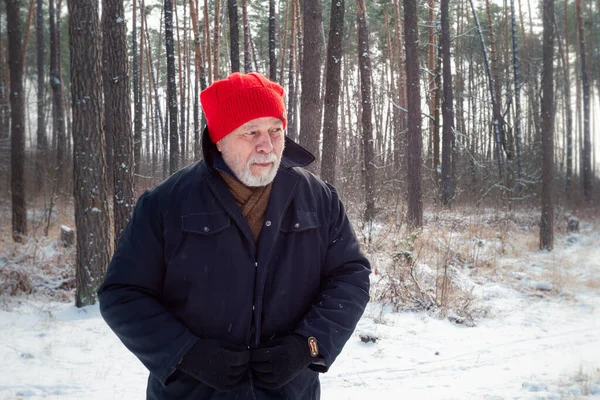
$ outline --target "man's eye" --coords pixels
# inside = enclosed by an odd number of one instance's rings
[[[245,133],[248,134],[246,135],[253,136],[255,135],[259,132],[255,131],[250,131]]]

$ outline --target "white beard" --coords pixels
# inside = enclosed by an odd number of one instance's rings
[[[239,180],[245,185],[249,187],[260,187],[265,186],[272,182],[277,174],[281,159],[276,156],[274,152],[268,154],[252,156],[242,167],[242,162],[237,155],[230,153],[226,144],[222,149],[222,155],[223,159],[237,178]],[[260,175],[254,175],[251,171],[252,165],[258,163],[272,163],[272,166],[267,170],[261,172]]]
[[[242,171],[234,171],[238,179],[245,185],[249,187],[261,187],[267,185],[273,181],[277,173],[279,167],[280,161],[273,152],[272,154],[252,157],[247,163],[245,167]],[[270,161],[274,164],[266,171],[262,171],[261,175],[256,175],[252,174],[251,169],[252,164],[259,163],[269,163]]]

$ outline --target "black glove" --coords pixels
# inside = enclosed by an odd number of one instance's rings
[[[250,351],[241,347],[237,349],[232,346],[215,340],[199,339],[186,354],[178,366],[179,369],[195,378],[205,384],[221,392],[229,391],[240,385],[247,377],[248,365],[250,357]]]
[[[283,386],[289,382],[310,365],[313,360],[308,344],[307,339],[300,335],[294,334],[268,343],[263,347],[251,351],[250,367],[254,377],[256,386],[268,389],[275,389]]]

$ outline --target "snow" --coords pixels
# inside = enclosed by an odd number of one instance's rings
[[[510,252],[499,259],[496,273],[492,276],[474,275],[477,268],[455,265],[452,273],[472,287],[472,293],[486,312],[470,328],[460,313],[449,310],[446,318],[438,318],[425,312],[392,312],[391,307],[375,302],[370,303],[353,336],[328,373],[321,376],[323,398],[335,400],[394,399],[526,400],[549,399],[600,399],[600,227],[582,222],[580,234],[557,236],[553,252],[540,252],[536,250]],[[34,295],[0,298],[0,399],[28,398],[63,399],[144,399],[147,376],[145,368],[120,342],[103,321],[96,306],[77,309],[74,305]],[[486,257],[499,244],[488,238],[465,241],[481,250],[479,257]],[[387,261],[379,257],[374,263],[384,270]],[[383,278],[373,276],[374,286]],[[41,250],[47,257],[53,253],[49,250]],[[447,241],[465,240],[448,236]],[[422,266],[423,271],[434,267]]]

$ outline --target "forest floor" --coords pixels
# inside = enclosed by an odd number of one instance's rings
[[[373,265],[372,300],[346,348],[327,374],[321,376],[323,398],[332,400],[373,398],[382,399],[600,399],[600,221],[595,217],[582,218],[579,233],[566,234],[564,217],[558,219],[553,252],[538,251],[537,213],[519,213],[451,211],[426,214],[426,229],[414,236],[387,222],[372,226],[368,253]],[[55,233],[21,245],[12,245],[7,231],[9,224],[1,223],[0,232],[0,399],[144,399],[148,371],[130,354],[102,320],[97,305],[78,309],[73,306],[73,272],[74,252],[59,245]],[[357,225],[359,236],[368,234]],[[9,220],[5,208],[0,218]]]

